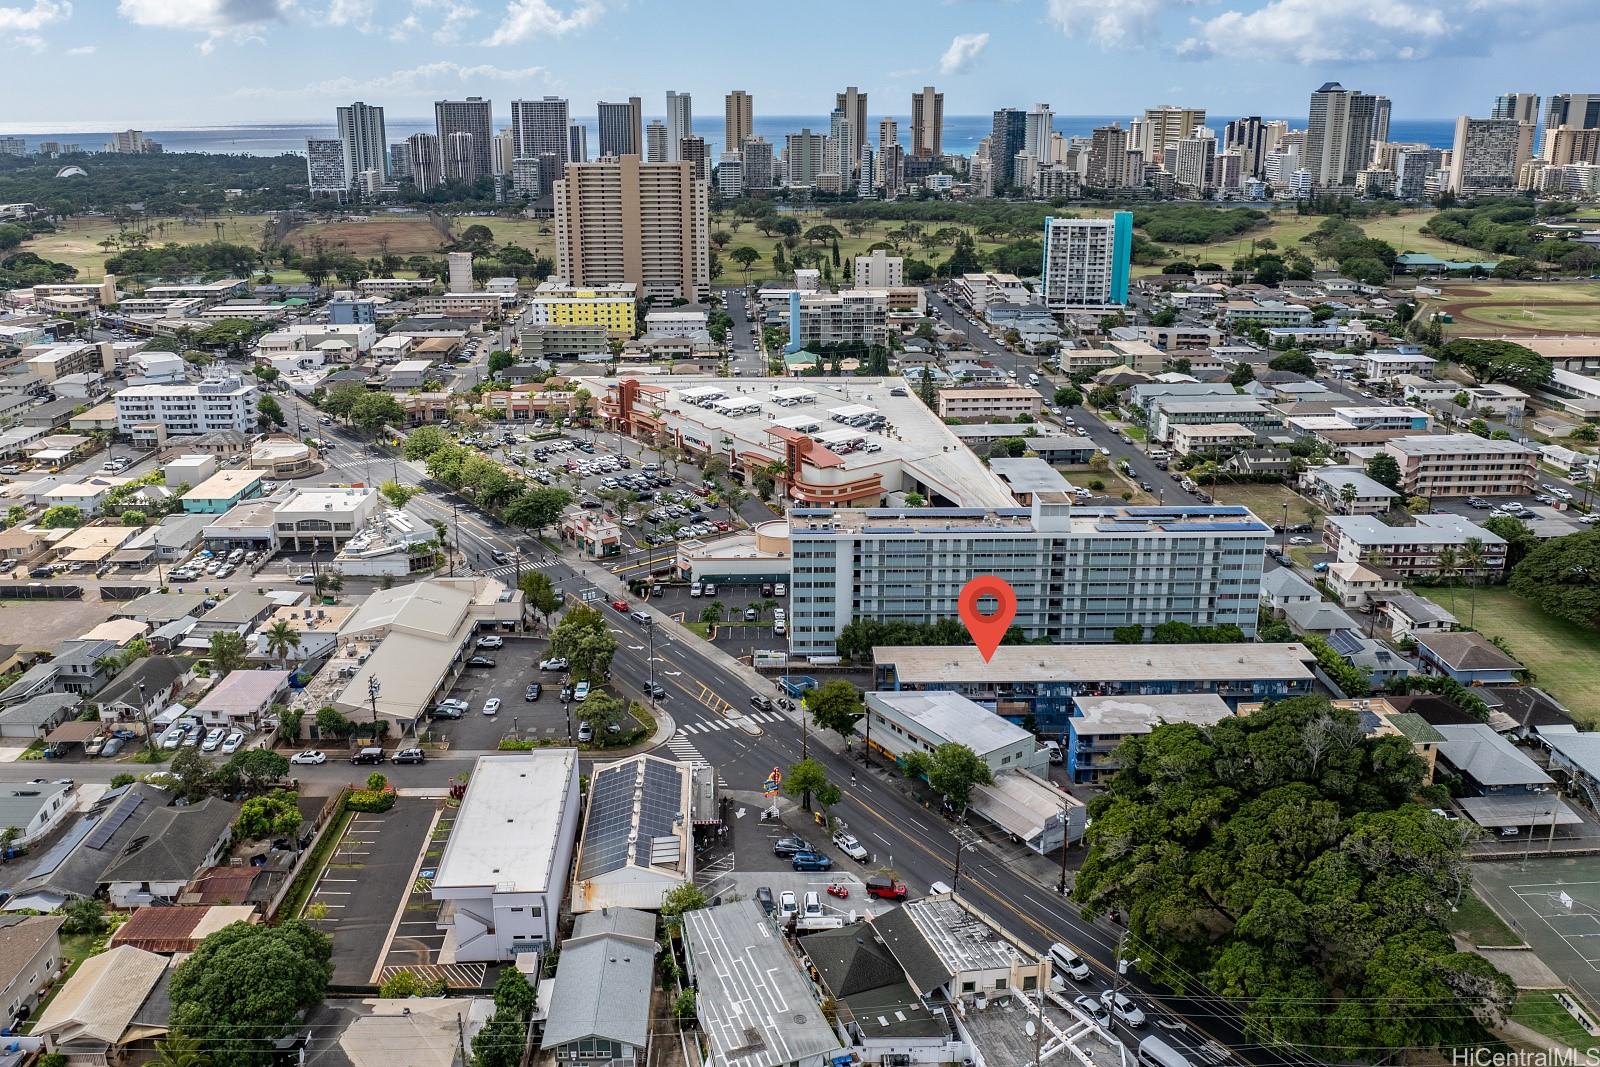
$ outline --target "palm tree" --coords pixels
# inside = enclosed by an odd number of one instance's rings
[[[1469,590],[1469,627],[1475,626],[1475,593],[1478,579],[1486,561],[1485,544],[1481,538],[1469,537],[1464,542],[1462,548],[1462,561],[1468,572]]]
[[[157,1057],[148,1062],[148,1067],[210,1067],[212,1061],[195,1039],[178,1034],[172,1034],[156,1043]]]
[[[285,621],[279,620],[272,623],[264,633],[264,644],[268,653],[278,657],[281,669],[287,670],[287,664],[289,653],[301,644],[301,638],[298,632]]]
[[[1358,494],[1356,487],[1353,483],[1346,483],[1339,489],[1339,497],[1344,510],[1349,513]]]
[[[1451,582],[1451,607],[1453,613],[1454,603],[1454,588],[1452,580],[1458,573],[1460,568],[1460,558],[1454,545],[1445,544],[1437,554],[1437,567],[1440,574],[1447,582]]]

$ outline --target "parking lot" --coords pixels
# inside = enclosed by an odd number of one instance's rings
[[[787,647],[787,636],[774,634],[774,623],[778,611],[787,612],[787,595],[764,594],[762,583],[715,583],[715,594],[694,596],[690,585],[658,585],[649,603],[652,609],[689,623],[700,623],[703,611],[714,603],[721,603],[723,624],[718,625],[715,644],[735,657],[747,655],[752,651]]]
[[[403,903],[411,894],[414,873],[418,868],[440,807],[435,801],[402,797],[388,813],[356,813],[352,818],[309,899],[305,916],[314,926],[333,936],[333,981],[337,984],[369,984],[389,949],[392,928]]]
[[[549,655],[548,640],[505,634],[500,649],[481,649],[477,652],[494,660],[494,668],[466,667],[448,695],[469,705],[460,719],[433,719],[429,728],[435,738],[446,741],[455,750],[494,750],[502,738],[514,735],[533,738],[566,739],[567,721],[558,698],[563,673],[540,671],[538,662]],[[527,685],[538,682],[543,690],[537,701],[525,701]],[[500,699],[500,707],[494,716],[484,715],[484,706],[491,697]]]

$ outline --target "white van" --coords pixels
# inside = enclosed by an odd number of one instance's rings
[[[1088,981],[1092,973],[1087,963],[1067,945],[1058,942],[1050,945],[1049,956],[1054,971],[1067,976],[1078,982]]]
[[[1137,1053],[1138,1062],[1145,1067],[1192,1067],[1191,1061],[1159,1037],[1151,1036],[1143,1039],[1138,1046]]]
[[[1030,386],[1037,386],[1040,382],[1040,377],[1036,374],[1029,374],[1027,381]]]

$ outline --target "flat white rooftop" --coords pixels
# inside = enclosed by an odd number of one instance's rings
[[[578,756],[575,749],[544,749],[533,752],[479,756],[434,881],[435,890],[481,887],[505,893],[536,893],[545,891],[555,879],[565,879],[566,871],[551,871],[564,817],[563,807]]]
[[[935,738],[942,742],[960,742],[981,756],[1030,739],[1026,731],[959,694],[947,691],[907,692],[886,691],[867,693],[868,704],[893,713],[916,724],[925,737]]]
[[[876,664],[893,667],[898,681],[904,685],[992,681],[998,683],[1200,680],[1312,679],[1313,654],[1299,642],[1172,645],[1002,645],[987,664],[974,646],[884,646],[873,649]]]

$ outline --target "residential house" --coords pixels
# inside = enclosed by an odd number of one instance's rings
[[[1321,594],[1315,587],[1299,576],[1292,567],[1277,567],[1264,572],[1261,581],[1260,598],[1262,605],[1278,618],[1282,618],[1286,609],[1292,605],[1314,603],[1321,599]]]
[[[116,646],[110,641],[65,640],[57,644],[51,658],[34,664],[18,679],[0,693],[0,708],[23,702],[43,693],[69,693],[79,695],[91,694],[99,690],[110,676],[110,665],[106,658],[116,651]]]
[[[15,1033],[19,1023],[37,1008],[43,991],[54,981],[63,962],[60,929],[67,919],[58,915],[21,916],[0,916],[0,1008],[8,1033]]]
[[[849,1040],[853,1051],[862,1063],[954,1063],[966,1058],[966,1048],[944,1019],[934,1013],[908,981],[904,970],[870,923],[849,925],[800,937],[800,942],[824,989],[834,1002],[836,1026]]]
[[[156,655],[137,659],[121,672],[113,682],[96,694],[92,702],[99,707],[99,716],[102,722],[134,722],[154,713],[173,701],[192,677],[192,662],[180,657]]]
[[[1326,636],[1338,630],[1357,628],[1357,622],[1341,608],[1327,601],[1320,599],[1314,602],[1289,605],[1284,612],[1284,618],[1296,633]]]
[[[581,913],[575,919],[572,936],[562,942],[554,985],[554,996],[548,1006],[540,1048],[559,1062],[580,1061],[610,1067],[642,1067],[646,1060],[650,1031],[650,1006],[654,985],[656,942],[656,916],[626,907]]]
[[[1388,512],[1400,499],[1401,494],[1367,475],[1361,466],[1331,466],[1309,469],[1300,477],[1301,488],[1330,511],[1356,515],[1379,515]]]
[[[167,1017],[171,1007],[166,997],[171,959],[124,945],[87,957],[34,1021],[29,1034],[43,1038],[45,1050],[64,1055],[70,1067],[127,1062],[130,1046],[162,1037],[168,1032]]]
[[[869,920],[874,932],[895,959],[912,988],[924,1001],[952,1006],[959,1000],[970,1005],[980,992],[990,998],[1032,994],[1050,981],[1051,963],[1010,934],[992,925],[982,914],[953,893],[939,893],[913,900]]]
[[[98,876],[99,883],[113,907],[128,908],[159,902],[173,904],[197,871],[220,862],[232,840],[232,825],[239,807],[213,796],[194,804],[184,807],[161,807],[150,812],[140,823],[139,832]]]
[[[1427,633],[1416,635],[1418,657],[1427,673],[1446,675],[1464,686],[1517,682],[1523,665],[1475,631]]]
[[[0,785],[0,829],[10,828],[18,832],[13,845],[26,846],[45,837],[76,811],[78,796],[71,779]]]
[[[260,911],[252,904],[177,906],[145,906],[135,909],[130,917],[112,933],[107,946],[130,945],[145,951],[168,956],[193,952],[206,937],[236,922],[255,924],[261,921]]]
[[[39,739],[67,720],[75,718],[82,699],[78,694],[46,692],[0,709],[0,738]]]
[[[409,1067],[468,1067],[473,1040],[494,1013],[494,1003],[489,997],[408,997],[395,999],[328,998],[312,1009],[303,1027],[308,1039],[297,1063],[304,1067],[384,1067],[390,1065]]]
[[[193,706],[192,713],[207,725],[213,726],[258,728],[261,720],[267,716],[274,705],[284,700],[289,688],[290,673],[282,670],[257,669],[253,670],[234,670],[214,686]]]
[[[1428,599],[1414,594],[1401,592],[1388,594],[1380,605],[1382,621],[1387,627],[1391,638],[1395,640],[1418,636],[1425,633],[1444,632],[1456,629],[1458,621],[1452,612]]]
[[[1368,611],[1390,595],[1403,592],[1404,584],[1399,576],[1385,568],[1356,561],[1332,563],[1327,569],[1325,580],[1337,603],[1342,607]]]

